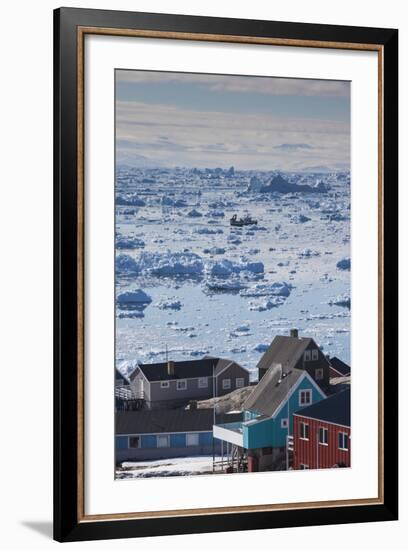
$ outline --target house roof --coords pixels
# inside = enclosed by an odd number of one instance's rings
[[[127,385],[129,383],[125,376],[117,369],[119,368],[115,368],[115,382],[121,381],[125,384]]]
[[[152,364],[139,364],[138,366],[145,376],[150,381],[158,381],[165,380],[184,379],[200,377],[210,377],[214,373],[216,377],[223,369],[230,365],[236,365],[245,370],[235,362],[230,360],[214,357],[205,357],[202,359],[196,360],[178,361],[174,362],[174,374],[169,375],[167,369],[167,362],[156,363]],[[130,376],[131,382],[137,373],[136,369]]]
[[[256,387],[243,404],[243,409],[256,412],[266,416],[272,416],[281,403],[285,400],[290,390],[298,381],[301,377],[306,375],[305,371],[298,369],[290,369],[285,376],[281,378],[281,369],[277,365],[269,368]]]
[[[333,357],[329,359],[331,366],[342,376],[347,376],[350,374],[351,370],[350,366],[343,362],[343,361],[336,357]]]
[[[351,414],[350,407],[350,387],[316,403],[302,409],[293,414],[295,415],[327,422],[349,427]]]
[[[311,342],[313,342],[312,338],[298,338],[290,336],[285,336],[277,335],[274,339],[269,347],[260,360],[257,365],[257,369],[266,369],[275,363],[276,364],[281,364],[284,370],[288,371],[293,368]]]
[[[116,413],[115,424],[115,431],[116,435],[125,434],[169,433],[203,431],[211,431],[214,423],[214,409],[208,409],[185,410],[181,408],[176,409],[158,409],[135,411],[121,411]],[[242,420],[242,413],[232,413],[228,414],[216,415],[216,423],[236,422]]]

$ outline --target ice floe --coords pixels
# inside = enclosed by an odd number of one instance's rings
[[[337,269],[342,270],[350,270],[351,265],[351,261],[350,258],[345,258],[339,261],[338,261],[336,265]]]

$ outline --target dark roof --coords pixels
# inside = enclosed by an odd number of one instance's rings
[[[135,411],[121,411],[116,413],[115,426],[115,434],[121,434],[166,433],[180,432],[211,431],[214,423],[214,413],[213,409],[206,409],[186,410],[180,408],[176,409],[158,409]],[[216,423],[236,422],[242,420],[242,413],[232,413],[230,414],[216,415]]]
[[[276,366],[268,369],[253,391],[243,404],[243,409],[256,412],[266,416],[272,416],[281,403],[285,400],[290,390],[304,373],[305,371],[297,369],[291,369],[285,376],[281,378],[281,368]]]
[[[275,336],[275,337],[271,344],[260,360],[257,365],[257,369],[266,369],[275,363],[276,364],[281,364],[284,370],[288,371],[293,368],[300,358],[305,350],[313,340],[310,338],[299,338],[288,336],[280,336]]]
[[[125,385],[129,384],[129,383],[126,377],[116,368],[115,369],[115,382],[122,381]]]
[[[329,359],[331,366],[342,376],[346,376],[350,374],[351,370],[350,366],[343,362],[343,361],[336,357],[333,357]]]
[[[348,388],[316,403],[297,411],[295,415],[315,419],[336,424],[343,426],[350,426],[350,417],[351,413],[350,408],[350,388]]]
[[[227,359],[223,359],[215,357],[207,357],[197,360],[174,361],[174,375],[169,375],[167,371],[167,362],[156,363],[152,364],[139,364],[138,366],[148,380],[153,381],[181,379],[185,379],[199,377],[211,377],[213,373],[217,376],[227,365],[239,365],[235,362]],[[137,369],[129,376],[131,381],[137,373]]]

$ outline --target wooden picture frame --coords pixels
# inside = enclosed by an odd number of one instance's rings
[[[397,213],[398,116],[398,30],[234,19],[64,8],[54,11],[54,309],[54,538],[59,541],[67,541],[256,529],[327,524],[396,520],[398,507],[397,344]],[[84,37],[89,34],[214,42],[373,51],[378,55],[379,80],[378,85],[379,112],[378,159],[379,218],[378,237],[379,265],[378,309],[379,313],[378,428],[378,469],[379,491],[376,498],[342,501],[326,501],[254,506],[190,509],[129,514],[86,515],[84,500],[84,338],[84,232],[86,228],[84,211]]]

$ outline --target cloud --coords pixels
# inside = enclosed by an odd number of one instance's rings
[[[310,145],[305,143],[285,143],[278,145],[274,146],[274,149],[277,149],[285,151],[292,151],[294,152],[307,149],[308,150],[312,149],[314,148]]]
[[[117,158],[131,158],[132,154],[143,155],[149,163],[164,166],[184,165],[189,166],[227,166],[234,165],[239,168],[280,169],[300,169],[304,166],[315,165],[334,165],[338,163],[348,164],[350,156],[350,128],[348,122],[296,117],[281,117],[266,113],[248,113],[238,114],[233,112],[197,111],[165,104],[154,104],[132,101],[116,101],[116,128]]]
[[[250,76],[168,72],[127,70],[117,70],[116,75],[116,83],[151,84],[192,84],[211,91],[245,93],[255,93],[276,96],[320,96],[349,97],[350,89],[350,82],[333,80],[287,78],[268,76]]]

